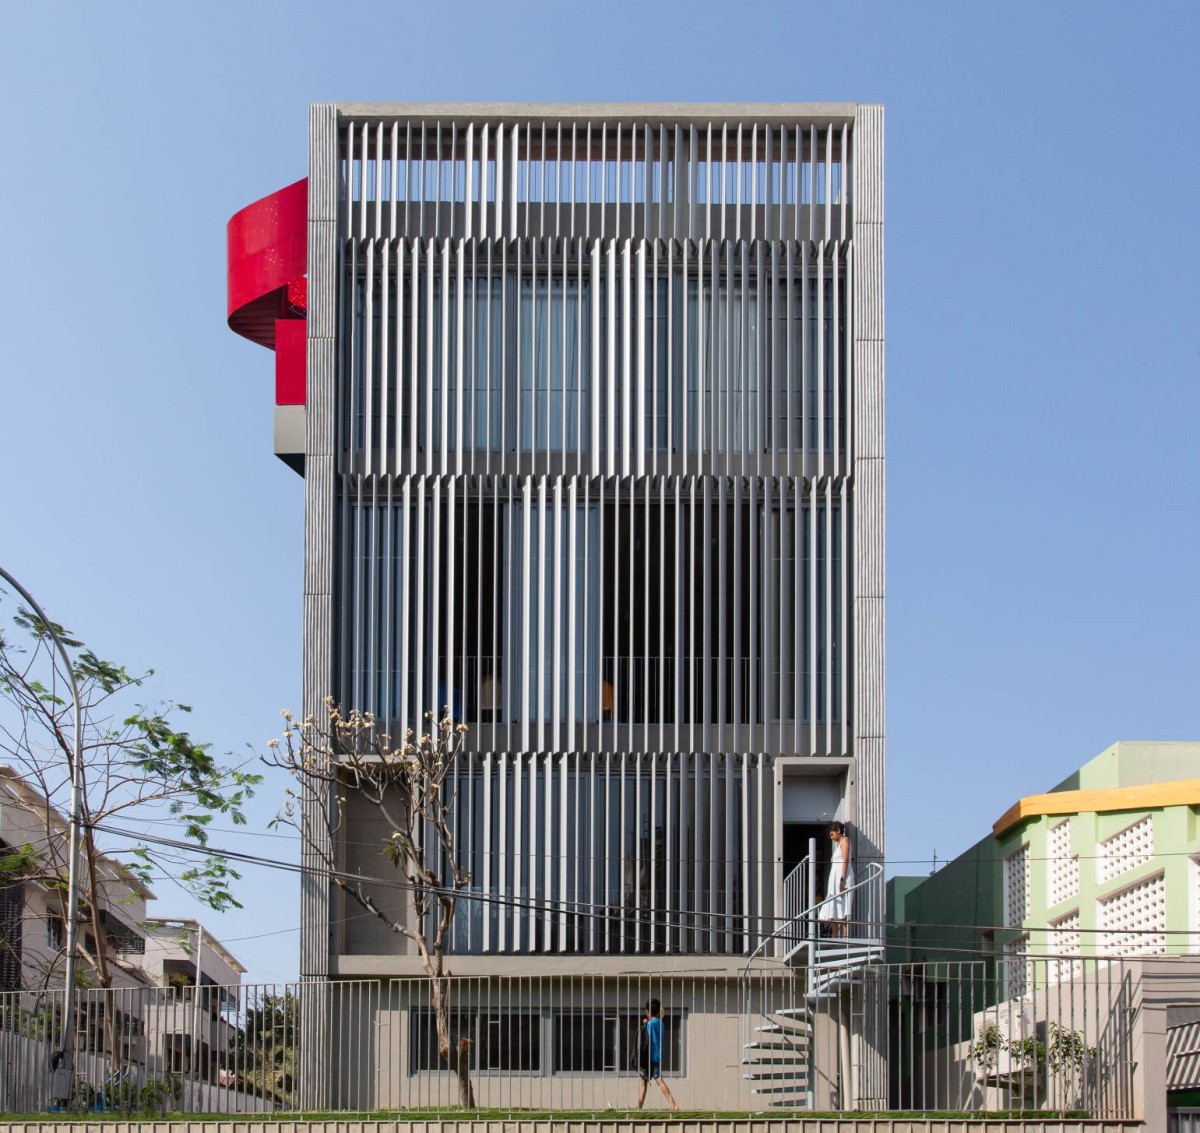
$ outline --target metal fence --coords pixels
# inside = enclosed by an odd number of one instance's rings
[[[1121,961],[1024,959],[1019,977],[1000,961],[848,966],[819,977],[782,964],[754,969],[632,974],[598,970],[607,959],[565,964],[560,975],[446,978],[445,1038],[462,1054],[470,1104],[481,1110],[603,1112],[635,1108],[642,1092],[641,1020],[648,1002],[657,999],[662,1020],[659,1079],[649,1081],[644,1106],[661,1111],[673,1102],[692,1113],[804,1110],[1074,1110],[1105,1118],[1132,1117],[1132,983]],[[97,1112],[262,1113],[276,1111],[394,1113],[456,1109],[464,1086],[443,1052],[428,979],[421,978],[169,989],[89,990],[81,994],[76,1020],[78,1052],[73,1108]],[[61,992],[15,992],[0,997],[0,1111],[31,1114],[51,1109],[50,1064],[58,1039]]]
[[[74,1034],[76,1074],[69,1109],[91,1112],[219,1112],[262,1113],[294,1106],[293,1064],[297,1048],[297,985],[279,985],[90,989],[77,991]],[[60,989],[0,993],[0,1110],[11,1113],[32,1113],[55,1109],[50,1092],[52,1064],[61,1041],[63,993]]]
[[[1042,1109],[1085,1112],[1103,1118],[1134,1116],[1132,1045],[1136,1006],[1133,979],[1121,960],[1021,957],[1004,960],[897,965],[888,969],[889,1029],[888,1057],[889,1097],[893,1108],[982,1110]]]

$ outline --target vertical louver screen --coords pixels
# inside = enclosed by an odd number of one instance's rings
[[[744,952],[775,925],[777,757],[857,757],[856,656],[863,618],[871,619],[864,665],[882,668],[882,398],[878,376],[861,393],[855,367],[881,373],[879,295],[868,295],[870,345],[855,330],[857,212],[867,220],[869,271],[878,271],[878,183],[868,180],[858,201],[854,117],[798,122],[436,120],[341,113],[336,119],[336,169],[311,178],[312,259],[337,280],[310,279],[310,538],[330,546],[333,693],[399,731],[445,710],[471,727],[456,793],[460,840],[480,900],[460,915],[454,944],[461,951]],[[863,855],[882,834],[882,695],[867,689],[872,760]],[[859,475],[872,505],[860,518]],[[324,545],[310,544],[310,562],[324,563]]]

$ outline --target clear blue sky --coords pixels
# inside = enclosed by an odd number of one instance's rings
[[[299,703],[302,482],[272,456],[272,356],[226,330],[224,223],[237,208],[305,174],[307,103],[326,100],[852,100],[886,104],[889,493],[889,856],[915,873],[967,847],[1020,795],[1046,789],[1115,739],[1200,739],[1198,535],[1200,164],[1196,120],[1200,4],[1124,3],[591,3],[304,4],[30,4],[7,7],[0,44],[0,152],[2,404],[0,562],[104,656],[157,668],[156,692],[194,704],[194,731],[233,752],[276,733],[279,708]],[[244,885],[245,912],[205,918],[259,979],[295,974],[298,912],[293,877],[254,871]],[[159,884],[161,916],[195,912],[169,884]],[[247,836],[237,843],[260,852],[293,854],[285,840]],[[274,813],[279,786],[265,788],[256,820]]]

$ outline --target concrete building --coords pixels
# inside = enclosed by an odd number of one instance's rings
[[[147,1052],[153,1062],[172,1072],[187,1072],[191,1077],[219,1083],[237,1036],[236,1013],[239,1003],[238,987],[246,968],[198,920],[149,918],[144,924],[147,945],[141,964],[155,985],[166,990],[168,995],[148,1000],[146,1028],[155,1049]]]
[[[82,901],[80,985],[75,1004],[77,1068],[98,1094],[169,1075],[185,1083],[186,1098],[200,1109],[227,1104],[230,1098],[216,1088],[234,1084],[225,1067],[237,1037],[238,985],[245,968],[198,921],[149,918],[146,904],[155,894],[119,861],[102,853],[98,858],[100,906],[93,911],[86,892]],[[44,1071],[57,1044],[65,975],[65,892],[60,880],[67,876],[68,820],[40,793],[10,767],[0,765],[0,855],[19,866],[0,885],[0,1065],[0,1103],[10,1108],[39,1107],[49,1080]],[[95,967],[98,930],[112,980],[101,989]]]
[[[1193,956],[1200,944],[1200,743],[1122,742],[1109,747],[1048,792],[1021,798],[999,817],[988,835],[929,877],[897,877],[888,883],[889,960],[898,966],[892,1001],[893,1030],[904,1049],[892,1051],[892,1096],[895,1105],[1007,1107],[1042,1103],[1066,1085],[1104,1084],[1104,1069],[1122,1056],[1102,1050],[1107,1042],[1129,1052],[1134,1075],[1119,1104],[1147,1120],[1147,1128],[1167,1128],[1167,1105],[1182,1106],[1194,1097],[1198,981]],[[1063,1036],[1080,1040],[1073,1054],[1087,1062],[1083,1076],[1064,1074]],[[1060,1107],[1076,1101],[1067,1090],[1058,1097]]]
[[[937,959],[959,949],[981,947],[1003,962],[1009,991],[1019,991],[1025,979],[1023,958],[1026,954],[1076,956],[1189,954],[1198,950],[1200,935],[1200,743],[1120,742],[1105,750],[1048,792],[1019,799],[995,823],[991,833],[929,878],[896,878],[889,885],[893,921],[901,923],[892,942],[896,960]]]
[[[884,841],[883,121],[881,108],[851,104],[474,105],[344,104],[311,107],[308,179],[249,207],[230,221],[230,326],[276,351],[276,453],[305,475],[304,712],[321,712],[324,696],[373,714],[399,732],[445,706],[469,725],[470,754],[456,781],[457,834],[476,897],[455,922],[455,973],[518,976],[588,973],[662,973],[675,981],[700,967],[734,977],[782,920],[786,880],[834,816],[851,823],[860,867],[882,860]],[[418,975],[412,944],[350,910],[315,872],[303,882],[301,968],[306,979]],[[560,1023],[547,1002],[542,1050],[578,1046],[569,1064],[590,1073],[623,1056],[588,1037],[604,1025]],[[339,859],[360,873],[378,872],[379,819],[351,802]],[[859,918],[878,922],[883,887],[872,882],[857,894]],[[586,1005],[573,991],[575,1017],[606,1017],[608,992]]]
[[[54,878],[66,876],[68,825],[66,818],[12,768],[0,764],[0,855],[18,854],[27,848],[40,864],[21,870],[16,878],[0,884],[0,991],[29,991],[60,986],[65,977],[64,956],[65,929],[62,889],[51,883]],[[97,923],[112,972],[114,988],[127,989],[149,986],[140,962],[146,943],[141,923],[146,917],[146,903],[155,894],[120,862],[106,855],[98,856],[101,904],[93,919],[85,903],[80,942],[88,957],[97,956]]]

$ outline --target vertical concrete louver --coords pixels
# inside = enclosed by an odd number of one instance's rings
[[[335,685],[332,646],[335,602],[334,549],[332,541],[337,459],[335,439],[338,266],[337,220],[340,205],[336,110],[330,105],[315,104],[310,108],[309,135],[307,382],[304,554],[303,699],[305,714],[321,712],[323,699]],[[328,1075],[335,1062],[330,1056],[325,1004],[331,955],[330,916],[331,890],[323,871],[321,845],[328,841],[328,832],[315,822],[305,825],[302,849],[300,972],[305,981],[300,1003],[303,1096],[300,1103],[311,1110],[325,1107],[330,1100]]]
[[[303,702],[305,714],[320,712],[323,700],[335,687],[333,663],[334,577],[335,434],[338,267],[337,219],[341,205],[337,115],[333,105],[317,104],[310,107],[309,176],[306,454],[304,552]],[[321,978],[329,973],[329,887],[323,876],[305,873],[301,889],[301,975]],[[315,823],[306,830],[301,861],[309,869],[317,870],[324,859],[315,843],[325,841],[326,833]]]
[[[854,496],[853,522],[854,568],[854,696],[853,719],[858,786],[857,819],[860,857],[883,858],[885,839],[885,595],[884,262],[883,108],[875,106],[857,107],[853,172],[855,215],[853,249],[854,390],[852,475]],[[883,889],[874,894],[873,919],[882,920]]]
[[[882,110],[845,104],[736,106],[343,106],[311,109],[305,572],[305,711],[318,711],[326,694],[406,728],[447,706],[471,725],[472,754],[457,783],[461,844],[482,895],[553,902],[555,916],[487,907],[464,920],[456,944],[468,952],[745,953],[774,925],[780,856],[776,764],[782,756],[847,767],[847,807],[864,857],[882,856],[884,833],[884,559]],[[302,973],[318,978],[346,946],[323,882],[308,876],[303,887]]]

